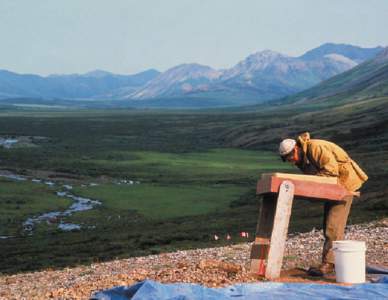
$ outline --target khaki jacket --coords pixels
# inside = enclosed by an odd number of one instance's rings
[[[315,139],[310,139],[310,134],[307,132],[298,137],[297,142],[302,149],[303,155],[301,162],[297,166],[306,174],[311,174],[321,176],[333,176],[337,177],[340,184],[350,191],[355,191],[361,187],[364,182],[369,178],[358,165],[357,163],[353,161],[343,149],[334,143],[328,141]]]

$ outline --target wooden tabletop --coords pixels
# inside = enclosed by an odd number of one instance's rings
[[[278,193],[281,183],[286,180],[291,181],[295,187],[294,195],[311,199],[327,201],[342,201],[345,197],[353,194],[344,188],[342,185],[338,184],[338,181],[337,177],[328,177],[308,175],[281,173],[273,173],[269,174],[263,174],[257,185],[257,194]]]

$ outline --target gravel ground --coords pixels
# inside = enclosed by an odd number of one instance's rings
[[[88,299],[93,292],[100,290],[122,285],[129,285],[145,279],[151,279],[163,282],[184,282],[199,283],[211,287],[218,287],[240,282],[253,282],[260,279],[248,272],[250,247],[251,242],[223,247],[191,250],[119,260],[60,270],[48,270],[39,272],[0,276],[0,299]],[[346,232],[346,239],[365,241],[367,245],[366,259],[368,264],[373,264],[388,267],[388,218],[380,221],[366,224],[348,226]],[[289,236],[287,242],[283,270],[289,270],[295,268],[306,268],[311,265],[319,263],[323,240],[322,231],[313,230],[307,233],[294,234]],[[278,281],[288,281],[309,282],[309,279],[291,277],[286,271]],[[326,284],[331,281],[318,281]]]

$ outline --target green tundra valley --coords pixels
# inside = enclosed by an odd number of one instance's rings
[[[362,190],[362,196],[355,201],[349,220],[350,224],[376,219],[388,213],[388,191],[385,180],[388,174],[388,97],[365,97],[361,99],[346,95],[340,99],[329,98],[324,101],[298,102],[297,98],[278,106],[259,105],[245,108],[192,111],[138,110],[36,110],[4,107],[0,113],[0,135],[21,141],[12,146],[0,149],[1,168],[0,187],[0,262],[2,274],[68,266],[97,261],[191,248],[214,246],[242,241],[238,234],[242,231],[249,232],[252,238],[255,231],[260,200],[255,194],[256,183],[262,173],[279,172],[298,173],[297,169],[281,161],[277,153],[278,142],[285,137],[293,137],[304,131],[309,131],[313,137],[333,140],[345,148],[367,172],[370,179]],[[320,228],[322,220],[322,203],[294,202],[290,231],[295,232]],[[80,209],[66,213],[77,198],[81,196]],[[214,234],[222,238],[215,242]],[[224,239],[228,233],[232,240]],[[90,206],[83,210],[82,205]]]

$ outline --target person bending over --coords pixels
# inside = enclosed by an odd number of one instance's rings
[[[350,157],[341,147],[329,141],[317,139],[310,139],[310,134],[306,131],[295,139],[286,139],[281,142],[279,148],[279,152],[283,162],[287,161],[294,164],[305,174],[338,178],[338,183],[345,187],[348,191],[353,192],[359,189],[368,178],[364,171]],[[317,267],[311,267],[307,272],[313,276],[323,276],[334,271],[334,254],[332,249],[333,241],[344,239],[344,232],[352,201],[354,196],[349,196],[342,202],[325,202],[324,207],[323,229],[325,240],[323,247],[322,258],[322,263]]]

